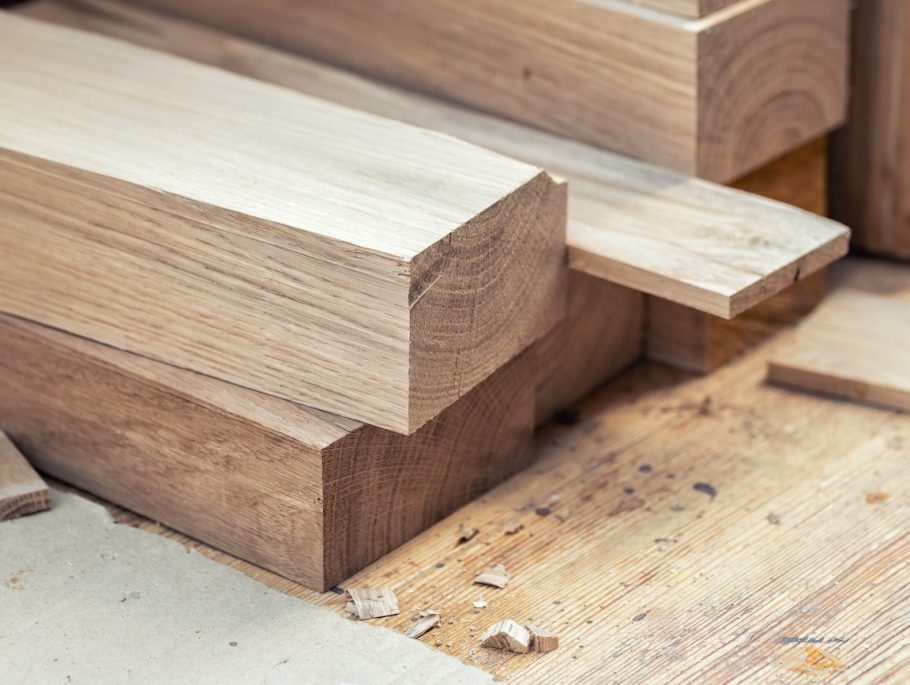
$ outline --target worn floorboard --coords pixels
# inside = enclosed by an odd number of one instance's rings
[[[569,415],[540,434],[541,459],[533,466],[350,579],[351,586],[392,585],[403,614],[375,622],[401,631],[411,623],[413,608],[432,608],[443,614],[440,626],[421,639],[514,683],[797,682],[902,682],[910,678],[910,560],[910,477],[910,415],[787,391],[763,382],[768,357],[779,338],[710,376],[697,378],[653,364],[640,365],[580,407],[576,424]],[[559,634],[560,648],[552,653],[519,655],[479,647],[484,628],[505,617],[538,625]],[[321,595],[182,538],[187,543],[281,590],[344,613],[345,596],[329,592]],[[475,574],[501,562],[512,578],[503,590],[471,584]],[[456,542],[464,525],[477,526],[480,534],[460,546]],[[147,529],[157,525],[122,511],[119,519]],[[504,529],[513,518],[525,524],[516,534],[504,535]],[[471,602],[482,597],[489,606],[477,611]],[[568,509],[564,522],[556,513]]]

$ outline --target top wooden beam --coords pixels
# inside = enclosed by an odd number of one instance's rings
[[[411,433],[547,332],[564,313],[565,188],[539,169],[445,136],[352,110],[287,90],[122,42],[5,13],[0,16],[0,309],[118,347],[395,431]]]
[[[579,271],[725,318],[734,317],[846,253],[849,233],[842,225],[793,207],[632,160],[587,145],[376,82],[183,21],[108,0],[81,0],[77,3],[43,0],[22,6],[19,10],[46,19],[106,33],[286,86],[362,110],[438,130],[550,169],[569,180],[570,198],[568,236],[570,267]]]
[[[640,159],[714,181],[728,182],[843,123],[846,105],[848,0],[745,0],[693,21],[615,0],[332,0],[220,0],[140,0],[143,4],[379,78],[456,101]]]

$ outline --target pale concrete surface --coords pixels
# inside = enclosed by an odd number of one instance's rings
[[[0,680],[9,683],[205,683],[384,684],[490,684],[492,676],[393,631],[347,620],[328,611],[277,592],[233,570],[152,533],[114,524],[103,508],[80,497],[55,491],[53,510],[0,524]]]

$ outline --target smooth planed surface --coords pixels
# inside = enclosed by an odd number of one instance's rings
[[[38,0],[18,10],[42,18],[105,33],[283,85],[350,106],[438,130],[539,165],[569,180],[570,194],[568,236],[570,265],[573,269],[725,318],[734,317],[845,253],[849,234],[843,226],[795,208],[645,164],[596,148],[388,86],[199,26],[107,0]]]

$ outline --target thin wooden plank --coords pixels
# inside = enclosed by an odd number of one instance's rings
[[[854,227],[854,243],[873,252],[910,259],[910,126],[906,125],[910,117],[910,5],[904,0],[860,0],[854,4],[851,40],[851,93],[848,124],[832,136],[830,166],[830,203],[832,215]]]
[[[732,320],[727,320],[660,298],[649,298],[647,308],[648,328],[647,351],[649,358],[689,371],[704,373],[717,368],[768,338],[776,332],[808,313],[821,301],[827,291],[824,269],[804,278],[798,271],[794,276],[795,282]],[[736,188],[790,204],[800,209],[822,215],[826,213],[826,142],[821,139],[799,149],[739,180]]]
[[[39,469],[321,591],[334,585],[529,463],[534,425],[534,380],[531,354],[523,353],[414,434],[405,436],[312,409],[0,314],[0,426],[10,434]]]
[[[641,365],[583,406],[577,426],[552,428],[539,436],[540,459],[536,464],[358,574],[350,585],[391,584],[402,606],[433,607],[445,617],[431,636],[441,649],[510,682],[693,682],[904,682],[910,677],[905,618],[910,608],[907,578],[910,538],[905,531],[910,490],[905,467],[910,454],[910,416],[798,393],[763,382],[774,342],[701,379],[654,364]],[[479,647],[484,628],[503,618],[532,622],[560,635],[559,649],[545,655],[515,655]],[[344,613],[344,597],[316,594],[222,554],[196,548],[276,588]],[[512,577],[506,589],[482,594],[488,606],[476,614],[473,575],[502,562]],[[535,513],[555,496],[573,512],[565,521]],[[149,522],[120,511],[118,519],[186,540]],[[478,536],[456,548],[460,525],[478,526]],[[518,516],[526,527],[510,537],[502,534],[503,523]],[[410,619],[381,620],[383,626],[404,631]]]
[[[355,108],[432,128],[547,168],[569,180],[569,260],[573,269],[725,318],[737,315],[845,253],[849,237],[845,227],[777,203],[635,161],[596,148],[374,82],[190,23],[108,0],[39,0],[18,9],[34,16],[104,33],[290,87]]]
[[[204,0],[142,0],[143,4],[347,68],[352,69],[680,171],[726,183],[844,122],[847,90],[848,0],[745,0],[695,21],[611,0],[524,0],[515,3],[496,0],[306,0],[290,3],[280,0],[223,0],[216,5]]]
[[[49,509],[51,504],[51,494],[48,487],[4,432],[0,429],[0,521],[6,520]]]
[[[867,293],[842,287],[831,294],[797,329],[788,345],[780,347],[769,362],[769,379],[789,386],[906,410],[910,409],[910,300]]]
[[[0,309],[102,342],[403,433],[413,432],[547,332],[562,317],[565,294],[565,188],[539,169],[449,138],[111,39],[6,13],[0,15],[0,158]]]

